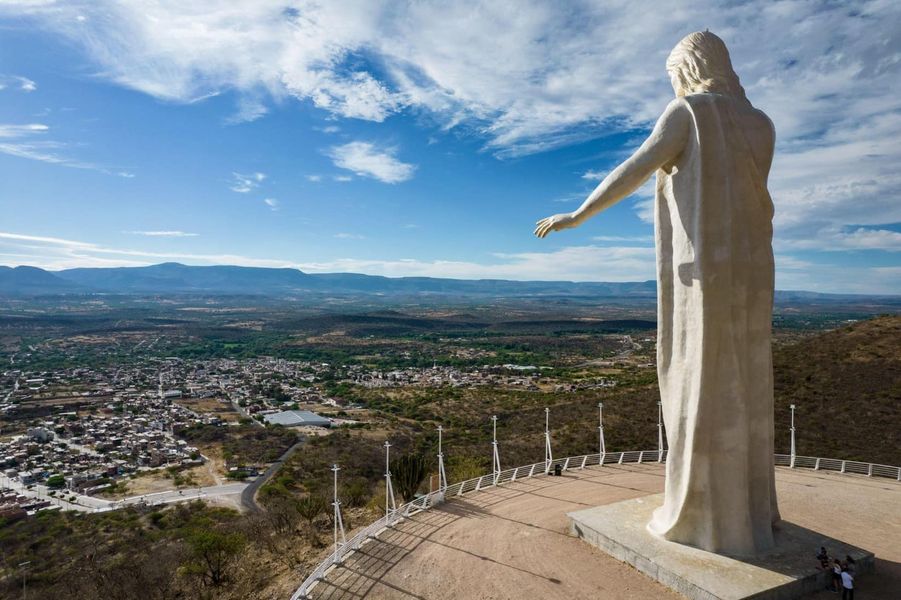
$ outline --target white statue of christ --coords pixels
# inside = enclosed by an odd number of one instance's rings
[[[668,445],[664,504],[655,511],[647,529],[662,538],[719,553],[753,556],[774,546],[772,524],[779,519],[774,479],[773,400],[771,326],[774,279],[772,240],[773,204],[766,186],[773,155],[775,135],[771,120],[747,100],[722,39],[707,31],[686,36],[671,53],[666,65],[676,95],[639,149],[605,178],[576,211],[539,220],[535,233],[542,238],[552,231],[574,227],[635,191],[650,175],[656,172],[655,225],[658,309],[657,367]]]

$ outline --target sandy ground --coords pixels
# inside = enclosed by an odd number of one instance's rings
[[[127,478],[120,481],[128,483],[124,493],[106,494],[97,494],[101,497],[109,499],[116,499],[177,489],[172,477],[166,477],[166,469],[157,469],[139,475],[133,479]],[[183,485],[179,487],[207,487],[225,483],[224,478],[216,477],[209,463],[201,465],[180,471],[179,474],[184,478],[189,478],[193,483],[187,486]]]
[[[314,598],[443,599],[615,599],[682,598],[677,594],[597,549],[569,535],[567,512],[663,491],[663,470],[658,464],[598,466],[568,473],[561,477],[541,477],[477,493],[408,519],[347,559],[311,591]],[[781,468],[776,471],[782,518],[877,553],[877,573],[861,576],[856,594],[857,600],[901,598],[901,485],[890,480]],[[823,592],[810,598],[834,598],[833,594]],[[818,549],[811,547],[811,561]]]
[[[230,423],[237,423],[243,416],[234,409],[229,401],[218,398],[209,398],[195,399],[179,399],[176,403],[198,413],[209,413],[217,416],[224,421]]]

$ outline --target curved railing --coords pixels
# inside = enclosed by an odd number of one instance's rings
[[[865,475],[871,477],[880,477],[891,478],[901,482],[901,467],[855,461],[815,457],[795,456],[780,454],[775,454],[775,462],[776,466],[785,466],[793,468],[807,468],[815,470],[826,470]]]
[[[445,490],[432,492],[400,506],[396,510],[365,527],[330,554],[303,582],[292,596],[291,600],[308,599],[310,590],[318,581],[322,580],[329,569],[338,564],[368,541],[377,538],[383,531],[408,517],[428,509],[444,500],[498,485],[547,474],[556,465],[560,465],[564,471],[606,464],[665,462],[667,451],[645,450],[583,455],[557,460],[548,463],[544,461],[484,475],[448,486]],[[775,465],[793,468],[807,468],[815,470],[827,470],[865,475],[872,477],[886,477],[901,482],[901,467],[843,460],[775,454]]]

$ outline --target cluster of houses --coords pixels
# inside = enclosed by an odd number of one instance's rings
[[[367,369],[356,366],[348,368],[347,380],[357,385],[370,388],[386,388],[412,386],[427,387],[463,387],[486,386],[537,391],[542,380],[541,372],[552,368],[527,365],[504,364],[506,365],[488,365],[467,370],[449,366],[434,366],[430,368],[409,368],[384,371]],[[615,381],[604,378],[599,378],[571,384],[559,384],[553,389],[558,392],[568,392],[615,386]]]
[[[89,413],[59,412],[42,418],[37,426],[28,428],[25,433],[0,444],[0,466],[3,476],[27,486],[38,483],[46,484],[51,480],[71,491],[89,495],[107,487],[118,477],[138,471],[169,466],[187,466],[201,464],[202,458],[196,449],[172,434],[180,427],[187,427],[203,421],[204,417],[176,404],[156,397],[113,401]]]

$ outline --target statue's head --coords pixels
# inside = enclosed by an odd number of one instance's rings
[[[745,99],[745,93],[732,66],[728,50],[722,39],[708,31],[691,33],[681,40],[670,53],[666,65],[676,96],[681,97],[689,94],[708,92],[717,93]]]

